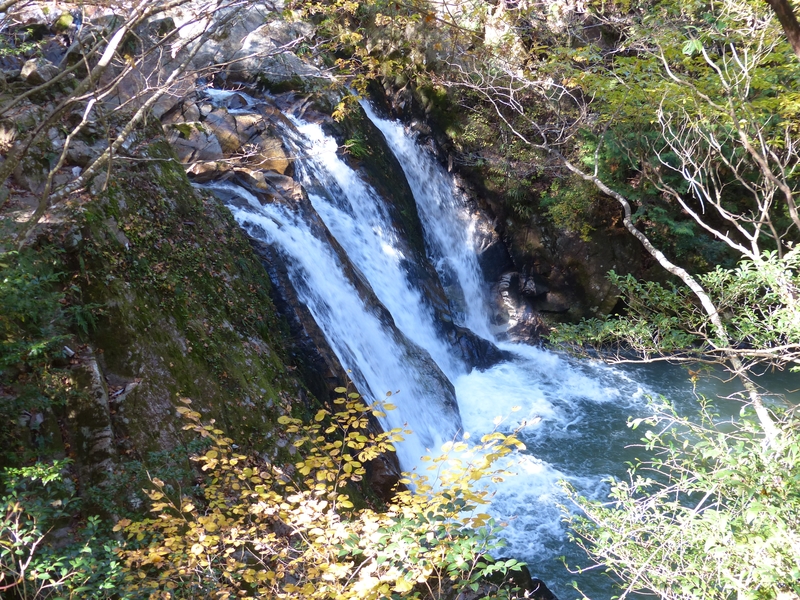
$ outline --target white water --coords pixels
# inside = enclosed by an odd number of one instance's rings
[[[298,166],[313,206],[333,235],[346,251],[349,259],[366,277],[377,297],[392,315],[397,326],[414,342],[427,350],[442,370],[451,379],[464,371],[464,367],[449,351],[445,343],[440,340],[434,325],[434,314],[419,292],[409,281],[404,262],[408,258],[404,255],[383,199],[350,168],[337,153],[338,146],[335,140],[325,135],[319,125],[303,122],[292,118],[304,139],[299,140],[302,149],[312,160],[302,161]]]
[[[389,428],[401,428],[413,424],[414,433],[397,451],[402,464],[415,464],[420,456],[450,440],[457,434],[454,413],[441,403],[437,389],[401,340],[391,333],[362,300],[358,292],[346,276],[340,262],[329,246],[313,234],[307,223],[279,204],[260,205],[257,199],[240,187],[218,182],[210,187],[216,191],[248,200],[247,206],[228,205],[237,221],[250,235],[276,245],[287,259],[290,277],[300,300],[307,306],[343,366],[352,371],[351,375],[363,394],[372,400],[383,399],[386,392],[400,389],[401,393],[392,399],[399,409],[389,412],[384,424]]]
[[[431,259],[453,303],[463,311],[462,324],[485,339],[493,339],[487,308],[485,284],[478,265],[473,237],[475,222],[463,207],[459,206],[451,178],[432,157],[417,146],[413,139],[406,135],[401,125],[378,117],[367,103],[361,103],[367,115],[383,134],[402,167],[415,198],[424,230],[426,243]]]
[[[384,426],[412,428],[414,436],[399,448],[400,463],[409,470],[417,466],[420,455],[432,452],[457,435],[454,414],[443,402],[426,364],[405,340],[425,350],[453,383],[464,428],[475,439],[493,430],[495,417],[505,418],[499,428],[507,431],[524,424],[521,434],[530,451],[515,456],[508,466],[519,474],[498,486],[490,511],[501,521],[507,521],[508,554],[529,562],[533,574],[544,579],[562,600],[571,596],[559,582],[567,578],[556,557],[566,554],[572,563],[578,555],[566,542],[558,504],[563,501],[557,482],[564,478],[589,495],[602,493],[601,479],[618,465],[622,446],[631,438],[624,426],[626,415],[642,410],[643,387],[623,373],[595,363],[576,361],[529,346],[501,345],[516,357],[484,371],[468,371],[456,353],[437,337],[433,312],[407,276],[405,257],[382,198],[336,155],[336,143],[317,126],[297,121],[298,135],[291,136],[301,159],[296,166],[315,210],[392,318],[400,333],[392,332],[361,297],[333,249],[300,215],[279,204],[261,205],[256,198],[230,183],[212,186],[224,197],[237,196],[247,201],[229,204],[236,219],[250,234],[278,247],[289,268],[289,275],[301,301],[306,304],[343,366],[352,370],[352,377],[363,394],[377,400],[387,391],[401,390],[392,400],[399,408],[389,413]],[[477,263],[472,237],[474,221],[457,200],[448,174],[403,132],[401,125],[380,119],[368,110],[369,116],[381,130],[404,169],[418,205],[430,257],[463,324],[486,339],[493,339],[486,302],[485,285]],[[601,584],[593,596],[598,600],[611,594]]]

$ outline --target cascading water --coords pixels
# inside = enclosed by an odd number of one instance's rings
[[[566,479],[589,495],[601,491],[601,478],[619,467],[622,445],[633,438],[623,426],[627,415],[642,410],[642,386],[620,372],[595,363],[574,361],[533,347],[499,343],[511,358],[486,370],[469,370],[459,354],[440,338],[432,307],[410,277],[403,242],[393,228],[385,200],[339,157],[336,142],[317,125],[294,119],[295,128],[287,128],[286,140],[302,158],[295,166],[312,207],[265,203],[239,186],[224,182],[209,185],[227,202],[237,221],[252,236],[273,245],[283,257],[298,297],[308,308],[337,356],[364,395],[378,400],[388,391],[401,390],[383,426],[410,428],[416,433],[397,450],[403,468],[414,469],[420,457],[459,435],[462,425],[475,438],[494,430],[495,417],[506,417],[500,427],[508,430],[523,425],[521,436],[531,452],[515,456],[511,468],[519,473],[498,487],[491,509],[507,526],[508,554],[529,562],[532,572],[549,583],[564,600],[565,570],[555,558],[565,554],[572,563],[580,556],[566,541],[560,515],[558,480]],[[430,260],[439,275],[457,321],[483,338],[494,340],[482,279],[471,240],[472,221],[455,198],[450,178],[434,159],[407,137],[399,124],[380,119],[366,106],[370,119],[380,129],[403,168],[417,204]],[[598,599],[610,596],[606,585],[582,584]],[[453,394],[452,382],[461,416],[447,401]]]
[[[295,143],[313,158],[298,165],[304,185],[309,193],[309,199],[329,230],[346,251],[349,259],[365,276],[379,300],[390,312],[400,330],[418,345],[426,349],[450,379],[464,371],[464,367],[451,353],[436,331],[433,313],[420,292],[410,282],[405,268],[406,260],[383,199],[348,166],[337,153],[338,145],[334,139],[325,135],[320,126],[293,119],[302,138],[295,138]]]
[[[400,162],[416,201],[431,259],[438,272],[451,301],[463,316],[463,325],[482,337],[493,339],[484,291],[484,282],[478,265],[472,236],[475,223],[459,206],[451,179],[434,159],[418,147],[414,140],[406,135],[399,124],[380,119],[366,102],[362,104],[366,114],[384,135],[388,144]]]
[[[253,195],[239,187],[224,182],[209,186],[222,196],[242,198],[248,203],[230,203],[229,207],[237,221],[252,236],[277,246],[285,257],[290,270],[290,277],[300,300],[308,307],[343,366],[349,370],[358,387],[367,398],[382,399],[385,392],[400,389],[402,394],[395,402],[399,409],[388,413],[384,426],[388,428],[404,428],[406,424],[413,426],[414,434],[397,450],[402,465],[414,464],[429,448],[437,448],[457,435],[459,427],[458,414],[441,401],[447,392],[430,370],[437,367],[420,349],[410,344],[384,323],[369,307],[345,272],[344,266],[330,245],[313,233],[309,224],[298,215],[278,204],[261,205]]]
[[[433,157],[418,146],[399,123],[380,119],[366,103],[363,107],[372,121],[381,131],[403,169],[415,195],[430,256],[450,285],[444,286],[454,303],[464,307],[465,325],[505,350],[512,358],[489,369],[462,374],[453,381],[465,431],[477,437],[492,431],[498,417],[504,419],[499,428],[507,431],[522,427],[519,434],[532,453],[516,455],[508,469],[518,474],[496,488],[491,510],[499,520],[510,522],[504,534],[508,542],[507,554],[528,560],[533,572],[547,581],[563,598],[564,588],[557,585],[568,574],[555,558],[562,555],[572,564],[585,558],[565,541],[560,504],[563,500],[558,482],[565,479],[591,497],[600,494],[606,489],[601,480],[620,468],[623,445],[635,439],[624,426],[628,415],[641,413],[645,408],[643,387],[622,372],[592,361],[581,362],[530,346],[504,343],[495,338],[486,299],[486,286],[478,264],[473,234],[476,222],[459,202],[452,179]],[[582,580],[581,587],[596,598],[610,595],[606,581]]]

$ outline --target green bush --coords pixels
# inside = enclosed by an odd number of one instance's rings
[[[0,499],[0,592],[4,597],[25,600],[60,598],[102,599],[114,597],[121,569],[113,551],[115,543],[103,529],[98,517],[90,517],[84,522],[75,522],[80,507],[74,485],[67,475],[69,460],[50,463],[37,463],[28,467],[13,469],[8,467],[0,477],[7,494]]]

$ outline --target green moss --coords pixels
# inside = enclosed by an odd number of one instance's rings
[[[90,339],[102,353],[106,371],[125,380],[139,380],[140,384],[120,408],[126,434],[134,438],[138,452],[157,451],[180,441],[180,422],[174,414],[174,403],[179,396],[191,397],[200,410],[221,422],[237,441],[263,450],[273,447],[275,419],[286,410],[301,386],[284,363],[287,338],[269,297],[270,281],[230,214],[217,199],[196,193],[162,137],[154,137],[145,154],[155,161],[116,167],[104,194],[79,213],[84,240],[77,258],[85,274],[84,285],[88,299],[108,307]]]

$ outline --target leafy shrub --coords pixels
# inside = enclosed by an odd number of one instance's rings
[[[588,241],[593,228],[590,221],[597,202],[596,198],[597,194],[590,185],[573,177],[568,186],[562,186],[557,180],[552,184],[548,193],[542,195],[540,206],[546,209],[546,214],[552,219],[556,226],[578,234],[584,241]]]
[[[332,598],[454,597],[460,590],[484,588],[487,595],[507,594],[498,585],[482,583],[482,577],[520,567],[516,561],[493,561],[483,556],[499,544],[494,535],[498,525],[479,509],[488,502],[489,492],[479,486],[485,476],[498,480],[505,474],[494,462],[522,445],[515,437],[493,432],[472,448],[463,442],[450,445],[444,454],[428,461],[436,477],[414,474],[401,481],[414,489],[398,490],[389,507],[379,512],[358,502],[354,487],[365,475],[365,463],[392,449],[402,437],[400,430],[377,433],[368,430],[369,416],[381,416],[390,404],[367,405],[353,392],[335,401],[335,413],[320,409],[309,426],[287,415],[279,419],[302,457],[293,467],[282,467],[258,457],[238,454],[232,441],[212,424],[202,424],[199,414],[187,406],[180,409],[189,423],[185,426],[211,442],[206,452],[193,458],[208,477],[202,500],[168,493],[162,481],[154,479],[150,495],[154,516],[137,522],[122,519],[115,528],[126,533],[129,542],[118,553],[125,566],[129,594],[176,598],[217,597]]]
[[[704,404],[699,423],[680,416],[667,404],[657,404],[654,418],[633,420],[633,427],[645,422],[651,427],[644,437],[644,448],[652,458],[636,464],[629,472],[629,479],[611,481],[610,504],[580,498],[572,488],[568,491],[585,516],[570,516],[579,544],[621,581],[627,592],[649,593],[663,599],[756,600],[796,597],[800,590],[800,439],[796,415],[786,415],[780,425],[781,435],[770,444],[765,443],[762,431],[750,415],[725,424]]]
[[[61,598],[101,599],[113,597],[120,566],[113,552],[114,542],[104,533],[98,517],[90,517],[86,522],[76,526],[73,520],[80,506],[73,483],[66,475],[68,460],[51,463],[38,463],[28,467],[4,470],[1,483],[8,493],[0,500],[0,593],[5,598],[18,598],[22,600]]]
[[[55,403],[63,403],[66,391],[57,369],[53,369],[53,360],[62,355],[61,347],[66,338],[66,327],[68,316],[65,311],[66,297],[58,285],[60,276],[54,267],[56,262],[52,256],[34,256],[30,253],[8,252],[0,255],[0,331],[0,394],[4,396],[0,406],[0,445],[6,450],[12,450],[17,422],[27,410],[28,415],[45,410]]]
[[[800,306],[797,301],[800,284],[800,249],[795,248],[780,257],[774,252],[765,252],[758,262],[743,259],[735,269],[718,268],[697,277],[723,318],[723,324],[730,341],[738,354],[755,364],[759,362],[788,365],[795,369],[800,368]],[[721,341],[717,339],[709,318],[688,289],[654,282],[638,281],[632,275],[620,276],[612,271],[608,276],[626,302],[626,314],[605,320],[589,319],[577,324],[562,324],[550,332],[549,339],[556,343],[577,343],[602,351],[633,351],[647,357],[659,354],[669,354],[674,357],[689,355],[705,358],[720,355]]]

